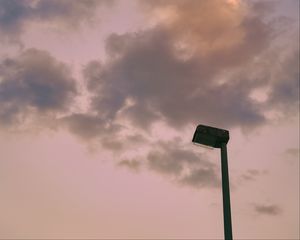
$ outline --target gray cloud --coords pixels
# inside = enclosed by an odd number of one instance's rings
[[[218,176],[218,169],[216,165],[206,160],[203,155],[196,154],[190,149],[189,149],[174,141],[170,142],[158,142],[156,147],[148,153],[147,158],[147,164],[148,168],[154,171],[170,177],[178,184],[183,185],[199,188],[214,187],[220,187],[220,180]]]
[[[112,135],[120,130],[121,126],[114,124],[110,124],[106,122],[98,116],[96,115],[92,115],[84,113],[75,113],[61,119],[62,122],[68,127],[71,132],[82,138],[87,140],[90,139],[96,138],[102,135]]]
[[[25,0],[21,1],[15,0],[0,0],[0,33],[2,33],[2,39],[7,38],[10,40],[17,37],[22,31],[26,24],[34,21],[45,22],[56,22],[61,25],[73,26],[72,28],[76,27],[83,22],[90,20],[96,11],[97,8],[104,3],[111,3],[111,1],[105,0],[81,0],[77,1],[69,0]]]
[[[82,140],[88,143],[88,144],[92,142],[97,143],[107,150],[114,152],[119,152],[123,150],[125,146],[132,142],[129,141],[124,143],[124,141],[120,134],[123,128],[121,125],[114,123],[106,121],[98,115],[93,115],[86,113],[73,113],[65,117],[59,119],[63,126],[67,128],[69,131]]]
[[[20,31],[21,27],[21,23],[22,18],[28,17],[28,13],[27,13],[30,9],[29,1],[25,1],[11,0],[12,1],[6,0],[1,0],[0,3],[0,29],[4,32],[11,33],[15,33]]]
[[[43,115],[61,113],[66,113],[76,93],[75,81],[72,77],[67,67],[48,54],[47,52],[34,49],[28,49],[20,54],[20,55],[13,58],[5,58],[0,63],[0,120],[1,124],[9,125],[15,122],[23,123],[26,119],[29,113]]]
[[[72,113],[67,116],[60,118],[58,122],[76,136],[82,140],[89,143],[92,142],[100,144],[104,149],[114,152],[120,153],[133,147],[138,147],[148,142],[148,139],[143,135],[139,133],[135,133],[127,129],[127,127],[118,123],[105,120],[100,114],[80,113]]]
[[[184,185],[190,186],[198,188],[205,187],[210,187],[214,188],[222,186],[219,178],[215,170],[211,168],[205,168],[203,169],[196,169],[191,171],[191,173],[185,176],[181,179],[180,178],[180,183],[182,183]]]
[[[299,161],[299,156],[300,156],[299,152],[299,148],[287,148],[289,149],[285,149],[287,150],[283,152],[284,161],[287,163],[294,165],[298,163]]]
[[[299,48],[296,48],[293,52],[284,58],[279,60],[281,64],[277,72],[277,78],[271,86],[271,92],[267,103],[272,106],[276,107],[282,111],[285,115],[292,114],[298,111],[299,107],[299,78],[300,74],[299,69]]]
[[[200,120],[225,126],[242,125],[255,125],[264,122],[264,117],[248,96],[250,90],[243,86],[241,82],[231,82],[219,86],[213,81],[218,71],[211,71],[211,62],[209,66],[203,59],[193,58],[187,61],[183,61],[175,57],[166,33],[157,28],[150,31],[138,33],[134,37],[130,36],[134,40],[127,40],[128,35],[118,36],[123,41],[131,41],[130,46],[123,50],[124,54],[114,59],[107,65],[101,66],[98,78],[88,79],[90,85],[95,86],[91,90],[95,95],[92,102],[94,110],[104,113],[108,119],[113,119],[118,111],[125,107],[126,101],[131,99],[133,104],[124,109],[123,115],[127,117],[135,124],[143,128],[149,126],[154,120],[163,119],[171,125],[176,127],[198,122]],[[87,67],[85,71],[93,71],[94,64]]]
[[[141,165],[140,161],[136,160],[137,159],[133,159],[131,160],[126,159],[121,161],[118,164],[118,166],[125,167],[130,169],[134,171],[138,171],[140,169]]]
[[[260,14],[241,16],[237,15],[228,5],[213,1],[184,1],[180,10],[181,3],[177,2],[179,17],[174,20],[174,25],[158,25],[148,30],[120,35],[114,34],[108,38],[106,47],[109,59],[106,63],[94,61],[87,65],[84,72],[88,83],[88,88],[93,93],[92,104],[92,109],[102,115],[107,120],[112,121],[119,115],[130,120],[132,124],[143,129],[150,128],[151,124],[159,120],[163,120],[175,128],[198,123],[199,121],[229,128],[234,127],[250,128],[266,123],[264,112],[278,106],[280,102],[285,106],[297,101],[296,97],[298,92],[295,79],[298,75],[293,60],[293,77],[286,76],[287,81],[277,80],[271,81],[267,78],[273,73],[273,69],[258,67],[256,72],[254,67],[269,60],[265,54],[269,49],[272,38],[275,33],[274,27],[270,23],[266,23]],[[268,101],[263,104],[253,100],[250,96],[253,90],[265,85],[270,85],[272,89]],[[202,20],[201,14],[194,12],[194,5],[200,6],[209,4],[218,7],[212,14],[220,24],[217,28],[211,17]],[[224,21],[227,9],[233,18],[239,20],[240,24],[233,29],[232,22]],[[208,42],[213,40],[218,41],[223,36],[224,42],[216,44],[215,48],[211,49],[207,46]],[[186,39],[181,38],[189,33],[192,39],[187,39],[185,44],[195,44],[184,46],[182,50],[177,45]],[[204,21],[209,27],[212,23],[213,32],[206,33],[207,29],[200,20]],[[289,60],[282,62],[283,72],[287,71]],[[190,12],[197,20],[183,18]],[[224,36],[230,34],[238,39],[232,39],[233,43]],[[204,45],[196,45],[200,37]],[[191,29],[185,24],[192,20]],[[258,56],[265,58],[257,63]],[[179,27],[176,23],[184,25]],[[280,100],[286,97],[286,101]]]
[[[257,179],[257,178],[266,174],[267,174],[267,171],[265,170],[263,171],[255,169],[248,169],[245,173],[241,175],[241,179],[248,181],[252,181]]]
[[[299,158],[299,148],[290,148],[286,150],[285,153],[287,155],[294,157]]]
[[[254,209],[256,213],[263,215],[269,215],[274,216],[278,215],[282,213],[282,209],[278,206],[273,204],[268,205],[262,204],[254,204]]]
[[[294,80],[297,75],[295,58],[289,56],[294,54],[296,49],[278,62],[275,56],[284,52],[273,43],[277,33],[275,23],[266,21],[266,17],[273,4],[263,4],[263,11],[253,11],[257,8],[262,9],[255,3],[247,3],[247,11],[241,13],[227,3],[218,1],[155,1],[150,3],[151,7],[165,11],[169,19],[160,21],[153,27],[135,33],[113,34],[108,37],[106,44],[107,58],[105,62],[93,61],[87,64],[83,72],[87,83],[87,89],[92,95],[90,110],[97,116],[94,123],[73,126],[74,131],[89,138],[98,137],[104,148],[121,152],[127,139],[121,134],[122,130],[114,132],[113,137],[107,138],[103,131],[105,122],[109,127],[121,121],[124,129],[127,124],[142,133],[150,132],[154,123],[162,122],[176,130],[202,122],[226,128],[239,127],[249,129],[268,123],[264,113],[273,109],[283,111],[282,106],[294,104],[297,100]],[[220,183],[216,166],[196,155],[179,144],[174,144],[178,147],[171,147],[165,142],[157,142],[144,158],[139,159],[139,167],[143,165],[156,172],[172,178],[179,184],[197,187],[218,187]],[[262,102],[253,99],[251,95],[253,91],[266,86],[271,89],[266,101]],[[249,170],[242,178],[253,179],[264,173]],[[121,165],[129,167],[136,166],[135,158],[122,161]],[[292,74],[285,77],[286,81],[282,82],[282,74],[292,67]],[[283,94],[282,84],[293,94]],[[176,13],[169,14],[169,4]],[[276,63],[279,68],[272,68]]]
[[[147,158],[148,158],[148,160],[149,168],[158,172],[166,174],[179,175],[183,169],[182,163],[181,165],[180,162],[173,158],[172,159],[168,153],[164,153],[153,151],[151,152],[150,152]]]
[[[241,14],[225,2],[215,1],[154,1],[151,5],[165,11],[164,7],[171,4],[175,12],[167,21],[159,21],[155,26],[135,33],[113,34],[107,39],[106,46],[107,58],[105,62],[93,61],[86,65],[83,72],[91,98],[91,104],[87,113],[71,113],[67,116],[61,117],[59,121],[74,134],[85,140],[94,140],[100,143],[102,147],[121,154],[131,146],[152,147],[140,160],[124,158],[118,165],[136,169],[145,166],[151,170],[174,179],[177,184],[186,185],[198,188],[205,187],[220,187],[220,181],[217,166],[176,142],[150,142],[143,134],[151,132],[151,127],[158,122],[162,122],[176,130],[202,122],[226,128],[252,128],[266,123],[265,111],[276,109],[283,111],[297,101],[296,77],[300,75],[295,66],[297,54],[282,59],[276,72],[272,67],[277,59],[268,55],[269,52],[279,54],[271,44],[276,33],[274,25],[264,19],[268,5],[264,5],[264,11],[255,13],[256,4],[249,4],[247,11]],[[45,53],[37,50],[29,50],[20,55],[18,59],[6,59],[1,62],[0,69],[1,78],[0,87],[0,121],[8,123],[22,119],[22,115],[34,112],[44,114],[61,112],[68,113],[70,102],[75,93],[75,85],[66,67]],[[30,1],[0,1],[3,10],[0,14],[0,28],[7,33],[20,32],[26,22],[33,20],[64,22],[73,25],[80,24],[81,19],[88,19],[96,7],[96,1],[38,1],[34,4]],[[266,101],[262,103],[251,99],[252,90],[266,86],[271,89]],[[249,170],[243,178],[254,179],[259,173]],[[131,128],[135,130],[134,134],[125,133]],[[287,70],[290,74],[284,75]]]
[[[218,176],[218,167],[214,164],[205,159],[203,155],[194,153],[192,149],[188,149],[182,145],[182,140],[177,138],[172,141],[156,141],[151,143],[148,138],[139,133],[135,134],[131,133],[127,133],[123,134],[127,127],[107,122],[98,115],[88,115],[84,113],[82,114],[72,114],[61,119],[66,127],[74,134],[85,140],[96,140],[104,148],[117,154],[122,160],[117,163],[118,166],[127,168],[134,171],[138,171],[147,168],[157,173],[162,174],[173,179],[177,184],[187,186],[199,188],[214,188],[220,186],[220,180]],[[144,147],[148,146],[140,156],[128,157],[123,157],[122,154],[134,147]]]

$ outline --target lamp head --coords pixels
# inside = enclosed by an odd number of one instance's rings
[[[220,129],[208,126],[202,125],[198,125],[194,134],[192,142],[196,143],[215,148],[221,148],[221,147],[223,143],[227,144],[229,140],[229,132],[228,130]]]

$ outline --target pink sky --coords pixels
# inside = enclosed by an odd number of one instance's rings
[[[220,184],[220,154],[218,149],[212,150],[193,145],[190,140],[198,123],[227,129],[231,132],[228,146],[233,229],[234,239],[299,239],[299,1],[216,1],[212,0],[150,1],[114,1],[26,0],[22,1],[0,0],[0,197],[0,239],[7,239],[185,239],[223,239],[222,198]]]

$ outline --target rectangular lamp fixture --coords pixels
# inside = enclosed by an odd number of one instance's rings
[[[215,148],[220,148],[223,143],[227,144],[229,140],[229,132],[228,130],[220,129],[208,126],[202,125],[198,125],[194,134],[192,142],[196,143]]]

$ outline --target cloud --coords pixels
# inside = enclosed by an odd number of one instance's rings
[[[22,52],[17,56],[13,58],[5,58],[0,61],[0,123],[6,125],[11,125],[15,123],[21,124],[32,115],[36,114],[42,116],[55,116],[60,113],[62,114],[68,112],[70,105],[76,94],[76,88],[75,81],[72,77],[70,72],[66,65],[58,61],[47,52],[34,49],[29,49]]]
[[[274,4],[268,3],[252,3],[238,2],[234,5],[229,1],[221,1],[216,0],[208,1],[197,1],[193,0],[179,1],[140,1],[148,10],[152,11],[152,17],[158,19],[156,24],[163,25],[174,37],[174,41],[181,44],[181,50],[186,51],[192,48],[199,54],[204,56],[218,67],[219,64],[224,65],[238,64],[249,61],[249,57],[266,47],[272,32],[270,26],[263,21],[263,17],[272,6]],[[214,60],[218,57],[218,61]],[[247,44],[251,41],[252,44]]]
[[[118,166],[125,167],[134,171],[138,171],[142,169],[148,169],[152,171],[163,175],[171,179],[178,185],[187,186],[198,188],[215,188],[220,186],[219,169],[215,164],[205,159],[205,156],[194,152],[191,148],[185,146],[180,138],[176,138],[170,141],[164,140],[158,141],[155,139],[147,138],[142,134],[132,132],[124,126],[111,124],[100,118],[99,115],[88,115],[85,113],[79,113],[70,115],[60,119],[67,128],[74,134],[86,141],[96,141],[105,149],[117,154],[119,158],[124,159],[117,163]],[[135,150],[138,146],[138,151],[127,154],[134,148]]]
[[[108,3],[111,1],[103,0],[82,0],[78,1],[68,0],[26,0],[22,1],[14,0],[0,0],[0,32],[3,37],[6,37],[10,40],[18,37],[23,30],[26,24],[33,22],[49,22],[56,23],[60,25],[66,25],[73,28],[78,26],[83,22],[90,20],[95,13],[97,8],[104,3]]]
[[[299,148],[290,148],[286,150],[285,153],[286,155],[291,156],[297,158],[299,158]]]
[[[117,166],[126,167],[134,171],[138,171],[140,169],[141,165],[141,164],[138,160],[132,159],[134,160],[128,160],[126,159],[121,161],[117,164],[119,165]]]
[[[211,168],[207,168],[209,169],[198,169],[194,170],[188,175],[183,177],[179,182],[185,185],[194,187],[198,188],[205,187],[210,187],[214,188],[222,186],[221,185],[219,177],[217,175],[215,170]]]
[[[280,63],[276,72],[277,74],[277,78],[271,86],[271,90],[270,95],[268,100],[268,104],[281,110],[285,115],[289,115],[295,113],[299,108],[299,78],[300,74],[299,69],[299,48],[295,48],[290,54],[279,59]]]
[[[278,206],[273,204],[268,205],[262,204],[254,204],[254,208],[255,212],[261,215],[267,215],[274,216],[278,215],[282,213],[282,209]]]
[[[87,66],[86,70],[91,76],[94,71],[100,72],[97,78],[86,78],[93,87],[90,91],[94,94],[92,101],[93,110],[100,112],[105,115],[107,119],[114,119],[118,112],[130,119],[132,123],[143,128],[147,128],[154,122],[162,119],[174,127],[184,126],[190,123],[194,124],[200,120],[204,122],[213,122],[214,124],[226,126],[256,125],[265,122],[262,114],[248,96],[249,90],[240,83],[235,81],[221,85],[216,85],[215,78],[218,71],[211,71],[211,64],[207,65],[204,59],[194,58],[184,61],[174,56],[172,46],[168,40],[168,34],[158,29],[152,29],[151,31],[141,32],[131,36],[125,35],[119,36],[121,42],[129,41],[131,45],[120,51],[120,55],[106,65],[102,65],[97,70],[93,69],[96,63]],[[110,38],[107,43],[112,52],[118,52],[110,46]],[[127,101],[132,104],[126,106]]]
[[[68,127],[71,132],[82,138],[86,140],[96,138],[99,136],[104,135],[111,135],[120,130],[120,126],[112,124],[110,124],[106,122],[98,116],[86,114],[87,113],[74,113],[70,115],[63,118],[61,118],[61,121]]]
[[[298,164],[299,160],[299,148],[290,148],[286,149],[283,153],[284,161],[288,163],[293,165]]]
[[[84,71],[89,90],[93,94],[92,103],[92,109],[100,114],[107,120],[112,121],[119,117],[126,118],[134,125],[143,129],[150,128],[153,123],[161,120],[176,128],[198,123],[199,121],[229,128],[236,127],[251,128],[267,123],[265,112],[278,107],[280,102],[285,106],[296,102],[297,91],[295,80],[298,74],[295,67],[295,57],[290,61],[286,58],[280,64],[283,73],[290,67],[289,63],[292,61],[293,77],[287,76],[285,81],[278,77],[271,81],[267,78],[275,71],[270,68],[265,69],[260,65],[269,60],[267,53],[272,47],[272,38],[276,32],[272,23],[267,23],[261,14],[252,14],[256,4],[247,6],[247,11],[234,8],[229,4],[218,1],[174,1],[165,3],[156,3],[161,12],[167,15],[169,7],[173,11],[170,15],[171,20],[165,24],[160,22],[148,29],[134,33],[119,34],[113,34],[108,38],[106,47],[109,58],[107,62],[94,61],[87,65]],[[271,91],[267,102],[263,104],[254,100],[251,96],[252,91],[266,85],[270,85]],[[186,40],[183,36],[190,36]]]
[[[105,148],[121,154],[128,150],[126,129],[142,135],[146,133],[149,137],[146,144],[141,143],[140,147],[146,154],[139,159],[138,167],[145,166],[151,170],[173,179],[176,183],[196,187],[218,187],[220,183],[216,166],[204,160],[182,145],[174,143],[177,147],[167,146],[171,142],[152,139],[151,133],[155,124],[162,123],[177,132],[187,127],[201,122],[230,129],[234,128],[251,129],[268,123],[267,112],[274,110],[283,112],[287,109],[283,106],[297,104],[295,85],[297,47],[287,52],[284,47],[295,40],[284,41],[279,48],[276,37],[282,29],[278,30],[274,19],[267,21],[268,14],[272,12],[272,4],[263,4],[262,9],[259,3],[242,3],[235,6],[227,2],[213,1],[149,1],[141,4],[151,8],[151,18],[157,18],[151,26],[137,32],[130,32],[123,34],[111,34],[106,41],[106,49],[107,57],[105,61],[97,60],[89,62],[85,67],[83,73],[88,91],[91,95],[91,103],[89,111],[94,115],[93,120],[88,120],[83,116],[70,116],[70,130],[87,138],[97,138]],[[266,87],[269,89],[266,100],[261,101],[252,96],[253,92]],[[136,157],[125,158],[121,165],[135,168],[136,164]],[[246,179],[255,179],[260,173],[250,170],[242,177]],[[119,126],[121,128],[107,137],[105,129],[110,126]],[[282,80],[283,74],[291,69],[294,71]],[[290,94],[283,94],[283,84]],[[284,56],[278,61],[277,55]]]
[[[169,177],[176,183],[180,185],[184,185],[197,188],[214,188],[220,186],[220,180],[218,176],[219,171],[216,165],[212,163],[205,159],[205,156],[197,154],[187,147],[176,141],[168,141],[164,142],[160,141],[154,149],[150,150],[147,156],[147,165],[150,170],[154,171]]]
[[[179,163],[181,162],[177,161],[173,158],[171,158],[169,153],[164,153],[153,151],[151,152],[150,152],[148,156],[148,160],[149,168],[155,171],[165,174],[179,175],[183,169],[183,166]]]
[[[257,179],[259,177],[268,173],[266,170],[263,171],[255,169],[248,169],[245,173],[241,175],[241,179],[248,181],[252,181]]]
[[[86,112],[76,113],[70,111],[70,104],[76,93],[75,84],[66,66],[58,62],[47,53],[37,50],[26,50],[17,58],[2,60],[0,67],[1,80],[0,85],[0,119],[2,123],[22,122],[22,117],[34,113],[44,116],[62,114],[58,122],[85,141],[94,141],[101,144],[103,148],[120,155],[119,165],[135,169],[145,166],[149,169],[172,179],[178,184],[192,186],[197,188],[208,187],[213,188],[221,186],[217,167],[182,144],[171,141],[158,141],[151,134],[156,123],[163,123],[177,133],[192,125],[201,122],[229,129],[235,128],[250,129],[268,123],[266,112],[272,110],[285,112],[288,106],[296,106],[298,89],[296,80],[299,73],[296,67],[297,61],[297,46],[289,52],[277,47],[274,39],[278,33],[275,25],[266,19],[270,5],[265,3],[262,11],[256,11],[258,4],[250,2],[234,5],[224,1],[215,1],[158,1],[142,2],[143,6],[150,6],[151,19],[156,19],[151,26],[147,25],[144,30],[122,34],[111,34],[106,41],[107,58],[90,62],[85,65],[83,74],[88,92],[91,97],[90,105]],[[0,31],[15,34],[22,31],[26,23],[38,20],[75,26],[88,19],[93,15],[98,1],[28,1],[1,1],[4,10],[0,13]],[[254,91],[264,87],[270,88],[266,100],[261,102],[251,96]],[[139,158],[135,156],[123,156],[134,146],[139,146],[144,155]],[[248,171],[244,178],[252,179],[258,175],[255,171]],[[283,52],[287,53],[278,60],[277,55],[281,56]],[[292,109],[289,114],[295,114]]]
[[[66,116],[62,117],[57,120],[61,127],[68,129],[74,135],[88,144],[92,143],[97,145],[101,144],[102,148],[111,152],[121,154],[133,148],[140,147],[146,144],[148,140],[144,135],[133,130],[124,125],[112,121],[108,121],[99,114],[94,114],[87,112],[83,112],[81,113],[72,113]]]

